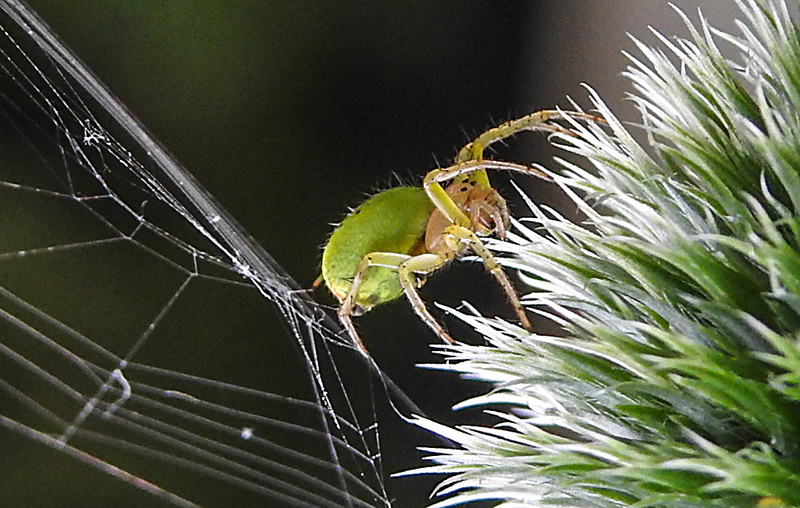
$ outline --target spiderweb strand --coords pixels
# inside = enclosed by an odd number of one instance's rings
[[[143,457],[282,504],[297,506],[388,506],[370,383],[359,382],[367,398],[356,394],[341,365],[371,369],[409,412],[421,413],[373,363],[367,364],[340,333],[339,325],[301,289],[184,168],[180,167],[26,4],[15,0],[0,0],[0,8],[9,19],[0,19],[0,76],[3,80],[0,107],[7,128],[36,154],[37,173],[0,171],[0,193],[34,204],[46,202],[58,211],[58,219],[80,223],[82,232],[49,239],[40,245],[0,243],[0,262],[7,272],[29,263],[43,263],[78,254],[123,250],[147,261],[152,271],[162,271],[166,290],[147,296],[149,314],[124,348],[98,332],[85,332],[68,313],[63,320],[46,297],[40,301],[19,293],[35,293],[36,282],[13,286],[14,278],[0,278],[0,347],[0,393],[0,428],[48,446],[173,505],[193,506],[192,502],[142,475],[149,470],[135,465],[136,474],[125,469],[131,457]],[[204,283],[257,296],[273,303],[300,348],[299,372],[307,373],[308,400],[208,378],[139,361],[142,351],[160,341],[191,291]]]

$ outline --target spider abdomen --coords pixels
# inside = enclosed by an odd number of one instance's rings
[[[333,294],[341,301],[349,291],[359,263],[365,255],[375,252],[385,252],[409,255],[414,255],[424,252],[424,236],[428,220],[434,207],[422,187],[395,187],[381,192],[369,198],[349,214],[332,233],[324,249],[322,259],[322,276]],[[399,281],[396,268],[371,267],[366,272],[355,298],[355,305],[364,312],[376,305],[394,300],[403,294],[403,289]]]

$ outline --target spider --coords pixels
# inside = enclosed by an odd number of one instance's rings
[[[421,320],[447,344],[455,342],[429,311],[417,290],[425,283],[427,277],[453,260],[470,252],[478,255],[505,293],[524,328],[530,330],[531,326],[516,292],[506,274],[480,238],[493,234],[504,239],[510,218],[505,200],[490,184],[486,170],[505,170],[550,179],[547,175],[533,168],[513,163],[483,159],[483,152],[490,145],[525,130],[573,134],[550,121],[565,116],[596,122],[604,122],[599,118],[584,113],[542,110],[490,129],[460,150],[452,167],[431,170],[425,177],[422,187],[402,186],[388,189],[369,198],[356,208],[335,228],[323,250],[321,270],[321,278],[339,302],[338,318],[354,343],[365,356],[370,356],[352,321],[352,317],[362,315],[377,305],[392,301],[404,294]]]

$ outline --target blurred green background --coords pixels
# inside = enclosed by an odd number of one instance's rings
[[[630,88],[621,74],[626,62],[620,50],[636,51],[625,32],[652,41],[645,25],[653,25],[663,32],[685,34],[682,23],[666,3],[631,0],[544,2],[463,1],[459,2],[378,2],[110,0],[33,0],[31,5],[159,139],[303,287],[309,287],[318,274],[321,247],[335,222],[372,192],[401,182],[417,184],[430,168],[448,164],[460,147],[489,126],[542,108],[569,107],[568,95],[584,107],[590,107],[582,82],[590,83],[626,120],[636,121],[632,105],[622,100]],[[402,300],[356,320],[361,336],[378,362],[425,411],[451,422],[459,418],[447,413],[451,404],[480,389],[444,374],[416,369],[415,364],[437,360],[427,344],[437,341]],[[480,266],[455,266],[432,278],[422,296],[455,306],[465,298],[486,314],[511,315],[500,292]],[[396,436],[385,431],[388,472],[418,465],[417,431]],[[552,153],[541,138],[524,136],[499,149],[498,158],[551,164]],[[389,480],[399,506],[418,506],[425,503],[433,478]],[[677,3],[691,15],[699,3],[717,27],[731,29],[736,6],[728,0]],[[517,178],[517,182],[568,214],[571,210],[549,185]],[[97,498],[97,505],[144,506],[148,498],[135,496],[127,500]],[[495,178],[502,193],[513,195],[505,175]],[[326,306],[335,303],[322,289],[314,294]],[[466,331],[451,319],[445,321],[456,334]]]

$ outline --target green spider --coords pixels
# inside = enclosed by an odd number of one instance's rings
[[[338,317],[353,341],[365,356],[369,355],[354,326],[351,317],[363,315],[377,305],[392,301],[405,294],[417,315],[446,343],[455,342],[430,313],[417,291],[426,281],[427,276],[468,251],[478,255],[506,294],[524,328],[530,330],[531,326],[516,292],[507,276],[480,238],[492,234],[504,239],[509,222],[508,210],[504,199],[490,184],[486,170],[507,170],[548,179],[547,175],[533,168],[513,163],[483,159],[483,152],[489,145],[525,130],[572,134],[567,130],[548,121],[566,116],[597,122],[603,119],[582,113],[543,110],[503,124],[487,131],[460,150],[454,164],[448,168],[432,170],[425,176],[422,187],[396,187],[381,192],[369,198],[350,213],[334,230],[323,250],[321,276],[331,292],[339,301]]]

